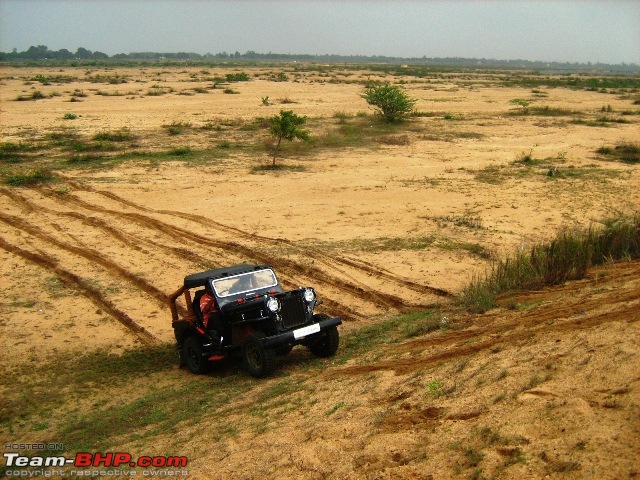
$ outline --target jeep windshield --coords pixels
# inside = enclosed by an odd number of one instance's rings
[[[231,296],[263,289],[274,287],[278,284],[275,274],[271,269],[265,269],[215,280],[211,281],[216,294],[219,298],[223,298]]]

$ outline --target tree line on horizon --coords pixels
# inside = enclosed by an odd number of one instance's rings
[[[634,63],[609,64],[605,63],[555,62],[535,61],[519,59],[509,60],[486,59],[455,57],[395,57],[376,55],[370,55],[304,54],[258,53],[254,51],[228,53],[224,52],[201,54],[190,52],[145,52],[119,53],[111,56],[99,51],[93,51],[80,47],[74,52],[64,49],[54,51],[43,45],[38,45],[21,52],[14,48],[12,52],[0,52],[0,61],[39,61],[46,60],[69,61],[210,61],[290,61],[340,63],[386,63],[443,66],[457,66],[473,68],[493,67],[506,68],[559,69],[637,70],[639,66]]]

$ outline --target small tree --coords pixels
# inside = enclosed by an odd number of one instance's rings
[[[530,102],[522,99],[513,99],[509,101],[511,102],[509,103],[514,104],[520,107],[522,107],[522,111],[521,109],[523,115],[527,115],[528,113],[528,107],[530,104]]]
[[[277,139],[277,142],[274,150],[273,163],[274,168],[276,163],[276,158],[279,152],[281,141],[284,139],[292,141],[296,139],[299,139],[303,141],[308,141],[310,137],[308,131],[301,128],[306,122],[306,116],[301,117],[293,113],[293,111],[287,111],[281,110],[279,115],[274,116],[270,120],[270,134]]]
[[[367,87],[365,94],[362,95],[368,103],[378,109],[385,122],[390,123],[395,123],[407,115],[412,112],[416,100],[409,97],[399,86],[387,84],[381,85],[375,85]]]

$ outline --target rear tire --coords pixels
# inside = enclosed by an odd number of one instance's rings
[[[190,372],[197,374],[205,374],[211,370],[211,364],[205,356],[203,356],[203,346],[201,340],[195,336],[191,335],[183,342],[181,359]]]
[[[262,340],[265,336],[262,332],[254,331],[243,340],[241,350],[243,363],[245,368],[249,374],[256,378],[263,378],[272,374],[276,368],[276,353],[274,349],[263,347]]]

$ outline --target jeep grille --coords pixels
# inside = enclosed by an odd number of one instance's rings
[[[305,310],[306,306],[300,291],[292,291],[278,298],[281,300],[281,315],[284,327],[288,329],[306,323],[307,319]]]

